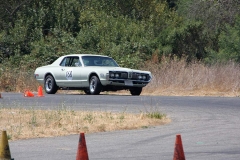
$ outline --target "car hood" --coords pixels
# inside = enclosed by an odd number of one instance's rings
[[[149,71],[145,71],[133,69],[120,67],[101,67],[103,68],[110,71],[115,71],[130,72],[139,72],[144,73],[142,72],[147,73],[149,74],[150,72]]]

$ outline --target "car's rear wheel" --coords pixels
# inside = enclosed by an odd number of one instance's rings
[[[142,87],[133,87],[135,88],[131,88],[130,91],[131,95],[135,96],[139,96],[140,95],[142,91]]]
[[[97,76],[93,76],[90,78],[89,91],[91,95],[97,95],[101,92],[102,86],[100,81],[98,77]]]
[[[54,76],[48,75],[45,79],[44,86],[45,92],[48,94],[55,94],[57,92],[58,88],[58,86],[57,86],[54,78],[52,77]]]

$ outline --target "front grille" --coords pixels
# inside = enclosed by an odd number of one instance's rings
[[[109,76],[112,74],[116,75],[117,74],[120,76],[118,77],[112,76],[108,78],[116,80],[120,79],[124,80],[125,79],[134,80],[144,82],[148,81],[150,78],[149,74],[144,73],[132,72],[128,72],[114,71],[110,71],[109,74]],[[139,79],[139,76],[146,76],[146,79]]]
[[[132,75],[132,79],[138,79],[138,75],[141,75],[137,73],[133,73]]]
[[[130,72],[132,73],[132,77],[129,79],[134,80],[147,81],[148,81],[150,77],[149,76],[149,75],[144,73]],[[146,76],[146,79],[144,80],[138,79],[138,76],[142,75],[140,76]]]
[[[128,74],[126,72],[122,72],[120,75],[120,78],[125,79],[129,78],[128,77]]]

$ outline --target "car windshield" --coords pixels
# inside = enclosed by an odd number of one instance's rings
[[[119,67],[119,66],[113,59],[109,57],[97,56],[82,56],[82,60],[84,64],[84,66],[100,66],[115,67]]]

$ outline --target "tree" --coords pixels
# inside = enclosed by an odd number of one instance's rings
[[[207,44],[205,47],[206,53],[207,51],[205,58],[209,56],[209,58],[212,59],[210,57],[214,57],[219,51],[219,35],[224,31],[228,30],[228,28],[226,28],[226,24],[230,25],[230,26],[234,25],[235,21],[235,17],[240,14],[240,1],[238,0],[200,0],[202,1],[196,0],[180,0],[182,1],[178,1],[178,8],[177,12],[186,20],[194,21],[198,21],[202,23],[203,25],[202,33],[201,34],[206,36],[204,40],[206,41],[202,42]]]
[[[217,60],[222,62],[223,61],[227,61],[232,60],[236,62],[240,63],[240,26],[240,17],[238,17],[235,24],[233,26],[229,25],[226,25],[226,30],[221,32],[220,36],[219,37],[219,52],[217,56]]]
[[[0,31],[3,30],[8,30],[14,27],[15,20],[17,19],[17,13],[24,5],[29,4],[31,0],[7,0],[9,1],[4,0],[0,0]]]

